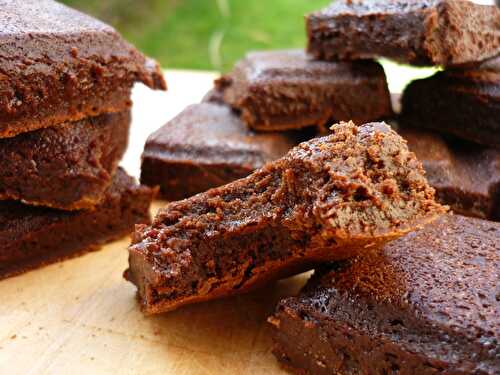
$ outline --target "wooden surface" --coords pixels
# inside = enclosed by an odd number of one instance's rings
[[[192,306],[162,316],[145,317],[140,313],[135,297],[135,287],[123,280],[122,273],[127,265],[127,238],[107,246],[100,251],[0,282],[0,374],[182,374],[283,374],[270,352],[270,340],[265,319],[273,310],[277,300],[282,296],[297,293],[306,276],[286,280],[249,295]],[[188,104],[198,101],[211,86],[213,74],[178,72],[166,73],[170,89],[167,94],[150,92],[143,87],[138,87],[134,93],[135,104],[133,125],[129,150],[122,164],[136,176],[139,170],[139,158],[146,136]],[[153,208],[153,212],[161,203],[157,202]]]

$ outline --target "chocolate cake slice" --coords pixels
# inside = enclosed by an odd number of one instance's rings
[[[154,195],[154,190],[147,187],[137,185],[132,177],[128,176],[122,169],[118,169],[112,184],[106,192],[104,201],[95,210],[77,211],[63,211],[42,207],[32,207],[13,201],[6,201],[0,202],[0,241],[2,245],[0,249],[0,279],[16,275],[29,270],[98,249],[101,245],[126,235],[132,231],[135,224],[149,223],[149,208]]]
[[[462,215],[471,216],[492,220],[500,221],[500,149],[488,148],[454,139],[447,139],[436,133],[424,130],[400,127],[397,132],[407,140],[409,149],[414,152],[423,165],[429,184],[436,189],[436,197],[439,202],[450,206],[453,211]]]
[[[430,65],[453,66],[476,63],[500,55],[500,9],[492,5],[482,5],[464,0],[337,0],[325,9],[311,14],[306,17],[308,37],[308,52],[318,59],[325,60],[353,60],[386,57],[404,63],[419,65]]]
[[[113,28],[79,12],[51,0],[0,0],[0,48],[0,138],[11,137],[18,134],[106,113],[124,111],[130,107],[130,92],[134,82],[141,82],[154,89],[167,89],[158,65],[145,57],[123,39]]]
[[[189,106],[176,117],[154,133],[147,140],[142,158],[141,183],[151,186],[160,186],[162,197],[167,200],[179,200],[207,190],[211,188],[223,185],[248,175],[268,162],[280,158],[301,141],[311,138],[314,133],[310,131],[299,132],[263,133],[253,133],[228,106],[210,103],[202,103]]]
[[[402,101],[402,110],[400,121],[402,125],[420,128],[426,128],[449,134],[474,142],[500,148],[500,57],[472,69],[455,69],[437,73],[429,78],[414,81],[405,89]]]
[[[337,263],[318,271],[299,296],[282,300],[269,321],[274,326],[273,333],[275,342],[274,353],[280,362],[294,373],[303,374],[497,374],[500,363],[499,339],[500,333],[498,274],[500,267],[500,223],[445,214],[439,221],[422,230],[390,243],[381,251],[372,252],[352,260]]]
[[[262,131],[294,129],[315,125],[323,126],[334,121],[352,121],[362,123],[378,120],[391,116],[392,111],[387,83],[383,68],[377,63],[372,61],[331,63],[311,60],[301,49],[250,53],[236,65],[233,71],[216,81],[216,88],[221,91],[224,101],[239,111],[244,122],[251,128]]]
[[[159,211],[151,226],[139,227],[129,248],[129,267],[125,277],[138,286],[138,294],[143,310],[149,314],[172,310],[183,305],[244,292],[268,281],[307,270],[321,262],[346,258],[379,246],[435,219],[444,209],[434,201],[434,190],[428,186],[421,165],[408,149],[404,140],[383,123],[373,123],[358,127],[351,122],[335,125],[332,135],[302,143],[281,159],[269,163],[246,178],[178,202],[171,203]]]
[[[104,199],[106,190],[111,183],[114,174],[127,146],[130,123],[130,113],[125,111],[114,114],[107,114],[78,121],[74,123],[64,123],[52,128],[41,129],[10,138],[0,139],[0,200],[11,199],[34,205],[40,205],[67,210],[84,209],[92,209]]]

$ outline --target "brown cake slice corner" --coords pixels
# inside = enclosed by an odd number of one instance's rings
[[[123,169],[119,168],[116,173],[112,183],[105,193],[105,197],[101,204],[93,210],[75,211],[64,211],[43,207],[33,207],[14,201],[0,201],[0,241],[2,245],[0,249],[0,279],[12,276],[59,261],[99,249],[104,244],[124,236],[132,232],[135,224],[150,223],[149,208],[156,190],[137,184],[133,178],[127,175]]]
[[[308,15],[306,20],[309,43],[308,52],[318,59],[331,60],[353,60],[386,57],[405,63],[420,65],[437,65],[446,66],[471,65],[500,55],[500,9],[492,5],[482,5],[464,0],[339,0],[322,10]]]
[[[351,122],[336,125],[331,135],[302,143],[281,159],[269,163],[246,178],[169,205],[159,211],[151,226],[143,226],[136,231],[129,252],[129,268],[126,272],[126,278],[138,287],[138,295],[144,312],[152,314],[175,309],[183,305],[244,292],[269,281],[307,270],[321,262],[347,258],[381,245],[433,220],[445,210],[434,201],[434,190],[427,184],[422,167],[413,153],[409,152],[405,141],[384,123],[372,123],[358,127]]]
[[[297,374],[498,374],[500,327],[498,284],[500,264],[500,223],[459,216],[445,215],[435,223],[388,244],[380,251],[375,251],[360,257],[321,268],[299,296],[286,298],[279,303],[275,313],[269,320],[273,327],[274,354],[285,367]]]
[[[313,61],[303,50],[279,50],[248,53],[244,59],[238,62],[232,71],[215,82],[217,91],[211,94],[209,99],[217,101],[221,99],[241,113],[241,118],[250,128],[260,131],[277,131],[315,126],[322,127],[333,122],[352,120],[356,123],[364,123],[384,119],[392,115],[390,97],[385,74],[381,65],[373,61],[343,62],[333,62]]]

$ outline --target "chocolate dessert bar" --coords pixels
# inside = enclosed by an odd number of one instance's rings
[[[129,249],[129,268],[124,276],[138,287],[138,295],[144,312],[151,314],[175,309],[183,305],[244,292],[269,281],[307,270],[321,262],[347,258],[383,244],[435,219],[445,209],[434,201],[434,190],[428,186],[421,164],[407,148],[405,141],[385,124],[375,123],[357,126],[351,122],[336,125],[331,135],[301,143],[281,159],[267,164],[247,177],[182,201],[171,203],[159,211],[151,226],[138,226]]]
[[[355,259],[337,263],[318,271],[299,296],[282,300],[269,321],[273,326],[274,354],[285,367],[298,374],[497,374],[499,367],[498,271],[500,266],[500,223],[445,214],[438,222],[389,244],[381,251],[372,252]]]
[[[222,92],[224,101],[239,111],[244,122],[251,128],[262,131],[294,129],[315,125],[322,126],[337,121],[352,121],[362,123],[378,120],[391,116],[392,111],[387,83],[383,68],[377,63],[372,61],[331,63],[311,60],[302,50],[289,50],[285,51],[256,52],[248,54],[245,59],[237,63],[233,71],[216,81],[216,88]]]
[[[127,110],[130,106],[130,92],[134,82],[141,82],[154,89],[167,89],[158,65],[145,57],[129,44],[112,28],[90,17],[51,0],[0,0],[0,43],[1,47],[0,66],[0,138],[11,137],[21,133],[101,114]]]
[[[147,140],[142,158],[141,183],[151,186],[160,186],[162,197],[167,200],[179,200],[246,176],[266,163],[279,158],[300,142],[307,139],[307,135],[312,132],[255,133],[247,128],[237,115],[227,106],[210,103],[202,103],[189,106],[176,117],[154,133]]]
[[[397,132],[407,140],[409,149],[415,153],[417,157],[423,164],[429,184],[436,189],[436,197],[438,201],[451,207],[454,212],[464,215],[500,221],[500,149],[488,148],[454,139],[447,139],[434,132],[424,130],[400,127]]]
[[[119,169],[106,193],[103,203],[94,210],[78,211],[63,211],[42,207],[32,207],[13,201],[0,201],[0,241],[2,245],[0,249],[0,279],[12,276],[36,268],[98,249],[101,245],[126,235],[132,231],[135,224],[149,223],[149,207],[153,198],[154,190],[136,184],[133,178],[128,176],[123,170]]]
[[[10,199],[21,200],[25,203],[45,206],[67,210],[90,209],[99,204],[104,198],[104,193],[110,184],[119,162],[126,150],[130,123],[130,113],[127,111],[114,114],[107,114],[78,121],[74,123],[64,123],[52,128],[41,129],[10,138],[0,139],[0,200]]]
[[[460,70],[456,69],[437,73],[429,78],[414,81],[405,89],[402,101],[402,111],[400,121],[402,125],[415,127],[432,129],[442,133],[447,133],[474,142],[499,148],[500,142],[500,58],[486,62],[473,69]]]
[[[500,55],[500,9],[492,5],[482,5],[464,0],[337,0],[325,9],[308,15],[306,19],[308,38],[308,52],[318,59],[325,60],[353,60],[386,57],[400,62],[418,65],[431,65],[454,66],[476,63]]]

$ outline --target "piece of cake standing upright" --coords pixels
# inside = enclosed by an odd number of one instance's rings
[[[445,210],[434,201],[434,190],[428,186],[421,165],[407,148],[405,141],[382,122],[357,126],[350,122],[334,126],[332,135],[302,143],[279,160],[269,163],[246,178],[178,202],[171,203],[159,211],[151,226],[139,226],[129,249],[129,267],[125,277],[136,285],[143,310],[147,313],[158,313],[175,309],[183,305],[241,293],[275,279],[307,270],[322,262],[347,258],[377,247],[433,220]]]
[[[307,16],[308,52],[318,59],[325,60],[353,60],[385,57],[404,63],[419,65],[431,65],[452,66],[472,64],[500,55],[500,9],[492,5],[481,5],[465,0],[337,0],[328,7]]]

